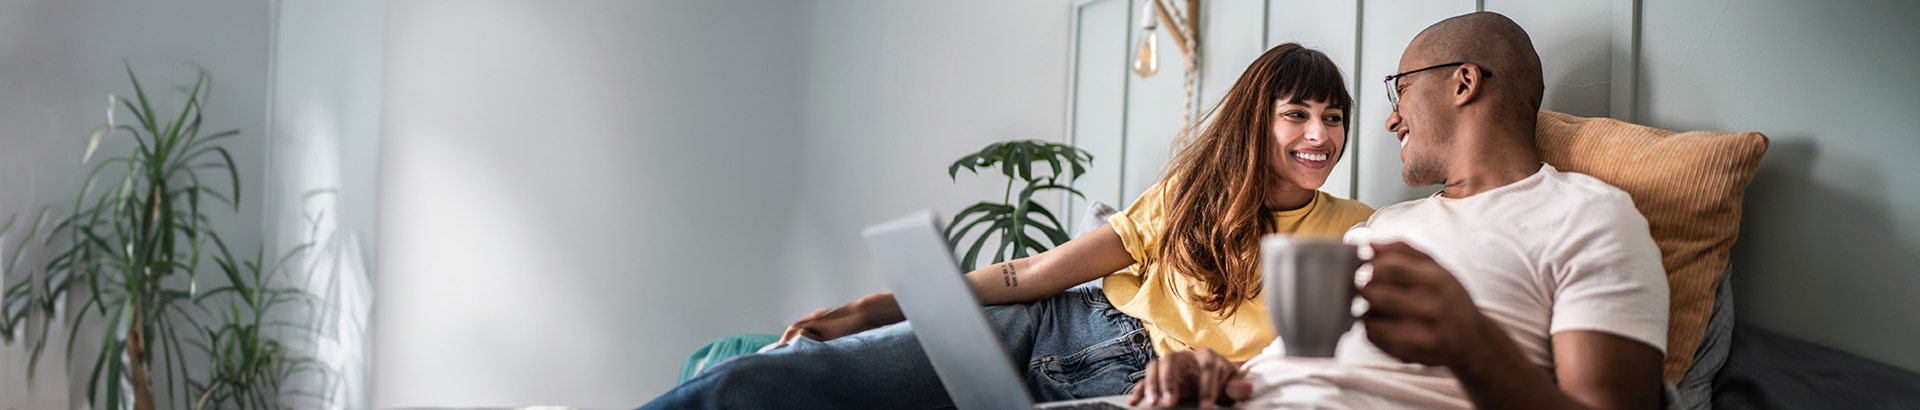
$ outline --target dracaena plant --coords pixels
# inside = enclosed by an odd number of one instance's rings
[[[68,356],[76,354],[73,343],[87,323],[98,323],[106,327],[86,374],[86,398],[99,408],[122,409],[125,402],[140,410],[161,406],[186,409],[225,404],[239,408],[277,408],[273,396],[287,374],[312,368],[312,361],[286,350],[280,339],[287,334],[268,330],[286,324],[270,320],[295,303],[306,303],[296,289],[267,287],[268,274],[276,269],[234,258],[211,224],[213,211],[239,212],[240,174],[221,140],[240,134],[236,129],[202,135],[202,111],[208,76],[202,71],[179,112],[158,112],[129,66],[127,71],[135,97],[109,96],[108,123],[94,129],[81,162],[93,164],[68,216],[53,224],[44,243],[52,257],[41,269],[40,280],[26,279],[7,286],[0,310],[0,328],[9,344],[34,310],[50,318],[71,290],[82,300],[68,325]],[[104,139],[130,138],[132,150],[98,162],[92,162]],[[227,284],[203,290],[197,286],[203,260],[213,260]],[[34,339],[27,373],[31,380],[52,329],[44,329]],[[205,360],[206,374],[189,374],[188,360]],[[5,267],[10,276],[27,241],[22,241]],[[156,386],[172,400],[178,407],[156,402]],[[131,113],[132,124],[116,123],[115,111]],[[29,242],[40,227],[38,219],[24,235]],[[219,306],[219,314],[205,306]]]
[[[963,156],[949,167],[950,178],[957,180],[957,172],[963,168],[978,174],[982,168],[999,170],[1008,180],[1001,202],[981,201],[961,211],[947,225],[945,233],[951,245],[958,249],[970,235],[973,239],[963,256],[962,265],[970,271],[975,269],[990,238],[998,238],[990,264],[1037,254],[1071,239],[1059,219],[1045,207],[1032,199],[1037,192],[1059,190],[1075,196],[1083,196],[1069,185],[1083,173],[1093,157],[1087,152],[1069,145],[1033,139],[993,142],[979,151]]]
[[[199,339],[189,339],[188,343],[210,358],[211,367],[202,379],[187,379],[187,392],[199,392],[192,409],[216,408],[269,409],[281,407],[279,397],[285,381],[298,372],[318,372],[324,377],[327,370],[323,365],[289,345],[283,338],[311,336],[310,329],[297,313],[313,311],[315,302],[309,294],[297,288],[270,286],[278,274],[285,271],[285,262],[312,247],[311,242],[297,246],[272,264],[266,264],[264,251],[257,251],[252,261],[235,259],[222,242],[215,239],[219,253],[214,260],[229,283],[194,297],[200,307],[214,306],[216,319],[206,326],[195,325]],[[214,296],[226,294],[225,304],[208,301]]]

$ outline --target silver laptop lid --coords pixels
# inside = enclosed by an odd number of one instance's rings
[[[977,296],[966,282],[936,215],[931,209],[922,211],[866,228],[863,235],[883,274],[946,390],[957,408],[965,410],[1030,410],[1035,406],[1021,375],[1007,353],[1000,335],[989,324]]]

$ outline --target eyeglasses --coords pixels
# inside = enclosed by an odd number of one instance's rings
[[[1427,67],[1413,70],[1391,75],[1385,77],[1384,82],[1387,88],[1387,95],[1393,112],[1398,112],[1399,97],[1402,87],[1399,83],[1400,79],[1412,74],[1430,70],[1467,64],[1466,62],[1454,62]],[[1483,68],[1480,72],[1487,78],[1492,78],[1493,74]]]

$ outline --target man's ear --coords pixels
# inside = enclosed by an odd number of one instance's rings
[[[1479,86],[1486,85],[1482,81],[1484,77],[1482,68],[1472,63],[1465,63],[1452,70],[1450,81],[1456,85],[1452,98],[1454,105],[1459,106],[1467,104],[1477,98],[1484,89]]]

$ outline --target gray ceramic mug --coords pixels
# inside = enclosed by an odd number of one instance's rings
[[[1281,337],[1287,355],[1305,357],[1333,357],[1340,337],[1353,325],[1352,303],[1355,291],[1355,273],[1361,263],[1356,246],[1329,239],[1302,238],[1283,234],[1271,234],[1262,239],[1263,290],[1272,322]]]

